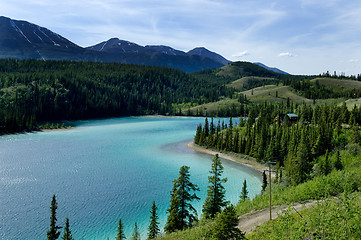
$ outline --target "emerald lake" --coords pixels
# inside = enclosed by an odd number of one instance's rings
[[[145,239],[149,222],[149,212],[154,199],[157,204],[161,230],[163,230],[166,220],[173,180],[178,177],[179,168],[184,165],[190,166],[191,181],[199,186],[201,191],[196,194],[202,199],[193,203],[200,214],[206,196],[208,180],[212,157],[187,148],[187,143],[192,141],[198,124],[204,122],[204,118],[168,117],[128,117],[102,120],[84,121],[74,122],[75,127],[67,130],[39,132],[4,136],[0,137],[0,239],[45,239],[50,221],[50,206],[52,195],[56,194],[58,205],[57,215],[58,225],[64,226],[66,216],[70,221],[70,228],[75,239],[114,239],[119,219],[123,221],[126,237],[130,239],[136,221],[143,238]],[[243,180],[246,179],[250,198],[261,192],[261,177],[251,169],[223,159],[224,175],[229,181],[225,184],[227,200],[234,204],[238,202]]]

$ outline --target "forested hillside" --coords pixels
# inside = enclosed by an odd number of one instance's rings
[[[267,101],[272,102],[280,102],[288,106],[289,102],[314,104],[319,99],[339,98],[343,101],[361,96],[361,85],[353,77],[313,76],[300,76],[286,75],[273,72],[251,63],[245,62],[235,62],[221,68],[203,71],[190,74],[169,68],[108,63],[60,61],[20,60],[10,60],[2,59],[0,65],[0,133],[16,132],[37,129],[41,122],[57,122],[65,120],[73,120],[151,114],[174,115],[219,116],[240,116],[254,103]]]
[[[119,64],[63,61],[9,60],[0,60],[0,133],[13,132],[36,129],[38,122],[50,121],[71,120],[147,114],[176,114],[178,109],[172,106],[183,103],[198,104],[217,100],[219,96],[224,94],[225,87],[215,82],[195,78],[181,71],[168,68]]]
[[[361,107],[355,107],[349,111],[345,103],[341,106],[312,106],[308,104],[298,105],[291,103],[287,105],[274,103],[252,104],[245,109],[245,117],[241,117],[240,123],[235,124],[232,118],[227,122],[206,118],[204,124],[197,127],[194,143],[209,149],[234,156],[237,159],[248,158],[263,163],[273,162],[275,174],[272,178],[272,206],[289,206],[282,216],[258,227],[255,231],[246,232],[246,239],[359,239],[361,235],[360,215],[361,211],[359,202],[361,185],[360,176],[361,138],[360,131]],[[214,229],[225,227],[217,219],[227,211],[225,207],[221,214],[212,220],[206,221],[204,216],[193,228],[166,235],[160,239],[212,239]],[[240,190],[241,194],[239,203],[236,207],[238,216],[249,212],[246,218],[252,222],[251,215],[259,210],[268,209],[270,198],[269,191],[270,185],[265,173],[263,179],[262,192],[253,199],[244,199],[244,187]],[[307,200],[313,200],[313,205],[308,209],[295,210],[292,206]],[[221,239],[235,239],[233,238],[217,238]],[[241,223],[238,228],[243,229]],[[292,111],[296,113],[285,114]]]

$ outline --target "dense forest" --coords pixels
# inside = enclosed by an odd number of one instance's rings
[[[361,89],[346,89],[339,90],[312,80],[315,76],[298,76],[275,73],[254,64],[245,62],[237,62],[218,69],[207,70],[189,74],[169,68],[131,65],[115,63],[106,63],[59,61],[22,60],[13,60],[1,59],[0,64],[0,134],[38,129],[40,125],[48,122],[57,123],[67,120],[74,120],[139,115],[157,114],[164,115],[188,115],[207,116],[207,111],[190,111],[191,107],[202,104],[217,101],[223,98],[238,98],[242,103],[241,107],[219,109],[215,116],[232,116],[243,115],[249,106],[240,97],[239,92],[229,84],[242,77],[252,76],[257,78],[251,78],[243,84],[242,91],[269,84],[291,86],[299,95],[312,99],[336,97],[356,98],[361,96]],[[346,77],[341,79],[360,80],[361,77]],[[338,76],[322,75],[318,77],[342,78]]]
[[[13,132],[36,129],[39,122],[86,119],[149,114],[176,114],[178,109],[174,107],[181,103],[200,104],[204,102],[215,101],[220,95],[224,95],[225,87],[215,82],[202,80],[191,76],[181,71],[168,68],[130,65],[115,63],[111,64],[84,62],[60,61],[12,60],[0,60],[0,133]]]
[[[305,181],[310,177],[315,163],[317,163],[320,171],[325,174],[329,173],[333,168],[341,169],[338,150],[344,148],[347,143],[347,136],[351,135],[350,144],[359,144],[361,140],[360,138],[359,127],[361,123],[361,108],[354,107],[350,112],[345,105],[340,107],[327,105],[312,107],[305,104],[299,106],[294,110],[300,118],[297,124],[289,121],[285,113],[289,113],[293,108],[278,104],[263,103],[265,104],[254,105],[245,113],[249,117],[241,118],[239,126],[233,126],[232,118],[228,124],[222,122],[214,123],[212,118],[210,124],[207,118],[203,127],[199,125],[193,142],[197,144],[215,149],[240,153],[254,157],[258,162],[276,162],[279,169],[284,169],[286,175],[291,184],[296,185]],[[315,162],[315,159],[326,154],[326,159],[319,162]],[[331,156],[336,160],[331,163]],[[284,118],[280,119],[283,114]]]

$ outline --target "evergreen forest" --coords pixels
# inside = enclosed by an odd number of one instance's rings
[[[196,78],[181,71],[168,68],[146,66],[128,65],[116,63],[105,63],[58,61],[17,60],[2,60],[0,62],[0,133],[9,133],[36,129],[41,122],[57,122],[67,120],[75,120],[151,114],[173,115],[177,114],[176,104],[186,103],[194,105],[216,100],[219,96],[224,95],[225,87],[215,82],[211,82]]]

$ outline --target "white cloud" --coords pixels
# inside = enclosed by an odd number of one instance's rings
[[[232,57],[242,57],[250,55],[251,54],[247,51],[249,50],[247,50],[237,53],[233,54]]]
[[[280,53],[279,52],[278,57],[295,57],[298,55],[295,55],[289,52],[282,52],[284,53]]]

